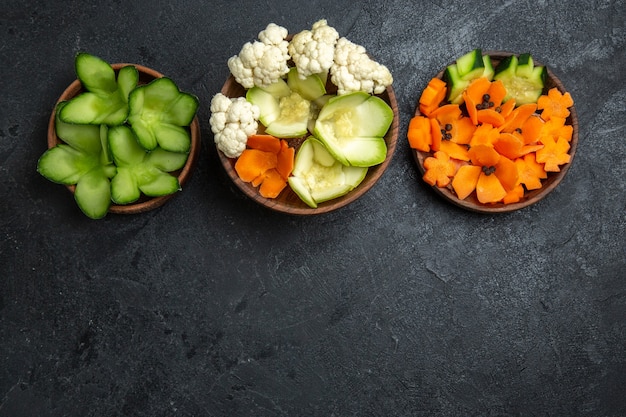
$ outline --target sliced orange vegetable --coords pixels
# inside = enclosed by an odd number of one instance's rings
[[[536,162],[534,153],[530,153],[521,158],[514,160],[518,170],[519,179],[518,182],[524,185],[527,190],[534,190],[542,187],[541,179],[547,178],[547,174],[542,164]]]
[[[489,124],[484,124],[477,126],[473,133],[472,137],[470,141],[470,148],[478,145],[486,145],[492,147],[494,142],[496,141],[500,134],[500,131],[493,126]]]
[[[504,99],[507,94],[506,88],[504,84],[501,80],[492,80],[486,94],[490,95],[489,96],[489,101],[493,103],[494,107],[498,107],[502,104],[502,100]]]
[[[462,165],[457,171],[451,183],[454,190],[458,198],[462,200],[471,194],[476,188],[479,176],[482,172],[482,168],[480,166],[472,165]]]
[[[570,162],[570,156],[568,152],[570,148],[569,142],[564,138],[560,137],[556,140],[552,137],[542,136],[542,142],[545,146],[536,152],[536,161],[544,164],[545,171],[552,172],[560,172],[560,165]]]
[[[276,153],[258,150],[259,149],[245,149],[235,163],[235,169],[240,178],[245,182],[251,182],[264,174],[268,170],[276,167],[277,161],[277,157]]]
[[[540,96],[537,102],[537,109],[542,110],[541,117],[547,121],[554,117],[558,117],[567,118],[570,113],[569,107],[573,106],[574,102],[569,92],[562,94],[555,86],[548,91],[547,95]]]
[[[542,130],[544,125],[544,121],[539,117],[534,116],[528,118],[523,124],[521,128],[522,131],[521,134],[524,139],[524,142],[526,145],[534,143],[538,141],[541,135]]]
[[[539,141],[543,143],[543,137],[563,138],[570,142],[573,134],[573,126],[566,124],[565,118],[559,117],[553,117],[544,123]]]
[[[438,152],[442,139],[442,135],[441,128],[438,121],[434,118],[430,118],[431,132],[431,151]]]
[[[481,77],[472,81],[463,93],[463,98],[466,104],[466,108],[469,116],[474,124],[478,125],[477,112],[478,110],[477,105],[481,104],[483,100],[483,96],[487,93],[491,83],[486,77]]]
[[[238,175],[244,182],[248,182],[255,187],[259,187],[259,193],[266,198],[275,198],[287,186],[287,180],[293,169],[295,157],[295,149],[289,146],[286,140],[277,138],[270,135],[253,135],[248,138],[247,147],[238,158],[234,167]]]
[[[268,170],[264,173],[264,178],[260,185],[259,190],[260,195],[266,198],[276,198],[282,191],[287,185],[287,182],[280,172],[279,174],[278,169],[273,168]]]
[[[496,175],[492,174],[486,174],[485,172],[481,172],[478,179],[476,187],[476,195],[479,201],[484,204],[495,203],[499,202],[506,196],[507,192]]]
[[[443,140],[440,145],[440,150],[448,154],[452,158],[462,161],[469,161],[470,159],[468,154],[468,150],[467,146],[457,144],[448,140]]]
[[[502,202],[505,204],[509,204],[518,202],[523,198],[524,194],[524,187],[520,184],[518,184],[504,196]]]
[[[429,116],[433,111],[437,109],[444,100],[447,92],[447,86],[445,82],[438,78],[434,77],[429,82],[419,99],[419,106],[420,112],[426,116]]]
[[[481,109],[477,111],[476,117],[478,123],[485,124],[485,123],[493,125],[495,127],[499,127],[504,123],[505,119],[502,115],[493,108],[487,109]]]
[[[493,147],[486,145],[477,145],[469,148],[468,154],[472,163],[472,164],[483,167],[494,167],[498,162],[501,156]]]
[[[281,149],[280,139],[277,138],[271,135],[265,135],[260,134],[256,135],[249,136],[246,143],[247,147],[264,151],[275,153],[277,154]]]
[[[521,129],[525,121],[535,112],[537,107],[536,103],[528,103],[519,106],[514,109],[505,119],[504,125],[500,126],[501,131],[509,133],[517,129]]]
[[[516,104],[515,99],[512,98],[500,105],[500,114],[506,119],[514,109]]]
[[[472,138],[472,136],[476,128],[469,117],[461,117],[457,122],[455,131],[452,135],[451,141],[461,145],[469,144]]]
[[[409,125],[407,135],[410,147],[419,151],[426,152],[430,151],[431,144],[432,140],[430,119],[424,116],[419,115],[411,118]]]
[[[456,164],[450,160],[450,157],[444,152],[438,151],[431,157],[427,157],[424,162],[425,172],[422,179],[427,183],[433,186],[445,187],[450,184],[451,178],[455,175],[457,168]]]
[[[512,190],[518,183],[519,176],[518,172],[517,167],[513,161],[505,156],[501,156],[495,166],[495,175],[498,179],[503,187],[507,192]]]
[[[521,152],[524,145],[522,136],[515,135],[511,133],[501,133],[498,137],[494,144],[494,148],[502,155],[508,157],[506,158],[515,159],[521,156]]]
[[[280,174],[284,180],[287,180],[293,170],[295,162],[295,148],[289,146],[286,140],[280,140],[281,148],[277,155],[277,164],[276,169]]]

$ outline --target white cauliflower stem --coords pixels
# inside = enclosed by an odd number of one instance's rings
[[[248,137],[256,133],[258,127],[259,107],[247,101],[244,97],[230,98],[221,93],[217,93],[212,99],[210,108],[211,116],[209,120],[217,147],[229,158],[236,158],[245,150]]]
[[[339,35],[336,29],[328,25],[326,20],[322,19],[314,23],[311,30],[305,30],[295,34],[289,44],[288,51],[298,71],[299,77],[304,80],[308,75],[325,73],[329,70],[333,63],[335,48]]]
[[[386,87],[392,84],[393,78],[389,70],[384,65],[380,64],[373,60],[367,55],[366,50],[363,46],[356,44],[343,37],[337,41],[334,54],[334,62],[330,69],[331,79],[333,83],[337,86],[339,95],[357,91],[363,91],[372,94],[380,94],[385,91]]]
[[[286,28],[270,23],[265,29],[258,34],[259,41],[249,42],[244,44],[239,54],[231,57],[228,61],[228,66],[230,70],[237,82],[247,89],[256,86],[263,87],[268,86],[276,81],[289,71],[287,63],[290,58],[288,50],[289,42],[285,39],[289,33]]]

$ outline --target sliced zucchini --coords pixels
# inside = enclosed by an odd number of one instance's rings
[[[266,128],[266,133],[280,138],[291,138],[304,136],[307,132],[308,123],[311,109],[311,102],[303,98],[297,93],[292,91],[289,95],[278,98],[256,86],[247,91],[246,98],[249,102],[259,107],[260,113],[259,119]]]
[[[345,165],[365,167],[372,166],[382,163],[386,157],[387,149],[384,137],[390,127],[393,120],[393,112],[389,105],[377,96],[372,96],[363,92],[355,92],[331,98],[321,110],[316,121],[314,129],[315,137],[321,141],[329,152],[339,161]]]
[[[296,156],[292,175],[287,179],[291,188],[309,207],[316,208],[319,203],[343,196],[360,184],[365,177],[368,169],[364,167],[345,166],[334,158],[321,142],[310,136],[300,147]]]
[[[305,79],[301,79],[299,75],[296,67],[292,67],[287,76],[287,83],[290,89],[298,93],[305,99],[311,101],[317,100],[317,99],[326,94],[326,89],[321,79],[316,74],[308,75]]]

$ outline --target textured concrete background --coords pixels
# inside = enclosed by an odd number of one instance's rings
[[[0,372],[0,417],[9,416],[626,416],[626,250],[625,246],[626,106],[626,2],[622,1],[354,1],[132,1],[64,1],[4,0],[0,5]],[[393,72],[401,116],[400,143],[388,171],[369,193],[345,209],[314,218],[290,217],[265,210],[237,194],[219,167],[208,123],[210,100],[229,74],[225,61],[272,21],[298,32],[323,17],[343,35],[362,45]],[[422,183],[405,139],[409,118],[428,79],[456,57],[474,48],[531,53],[559,76],[574,97],[580,120],[580,145],[565,181],[545,201],[511,214],[491,216],[468,213],[445,202]],[[47,119],[58,96],[74,78],[73,57],[82,50],[114,62],[133,62],[155,68],[201,98],[202,155],[186,189],[159,210],[135,216],[111,216],[92,222],[80,213],[67,191],[36,174],[36,161],[46,148]]]

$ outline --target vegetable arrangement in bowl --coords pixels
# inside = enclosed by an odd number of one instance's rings
[[[372,187],[385,170],[395,150],[398,128],[397,105],[392,87],[393,77],[387,68],[370,57],[363,46],[355,44],[343,37],[324,20],[319,20],[308,29],[290,36],[286,28],[271,23],[258,34],[258,40],[244,44],[239,53],[228,60],[230,75],[221,91],[212,97],[210,123],[221,162],[230,178],[246,195],[262,205],[278,211],[294,214],[316,214],[331,211],[344,206],[357,199]]]
[[[420,96],[415,115],[410,121],[407,136],[424,181],[430,185],[442,196],[456,205],[473,211],[486,213],[514,211],[535,203],[552,191],[563,178],[574,156],[578,140],[578,121],[572,97],[548,68],[535,62],[530,54],[516,54],[492,52],[483,54],[479,48],[459,58],[430,80]]]
[[[100,219],[110,212],[126,214],[143,212],[160,206],[176,192],[189,177],[199,152],[199,126],[196,114],[200,100],[192,94],[181,92],[172,80],[151,69],[135,64],[110,64],[98,57],[85,53],[78,53],[75,59],[75,68],[78,79],[68,87],[59,99],[50,118],[48,133],[48,149],[39,159],[37,169],[40,174],[52,182],[66,185],[72,192],[81,211],[90,218]]]

